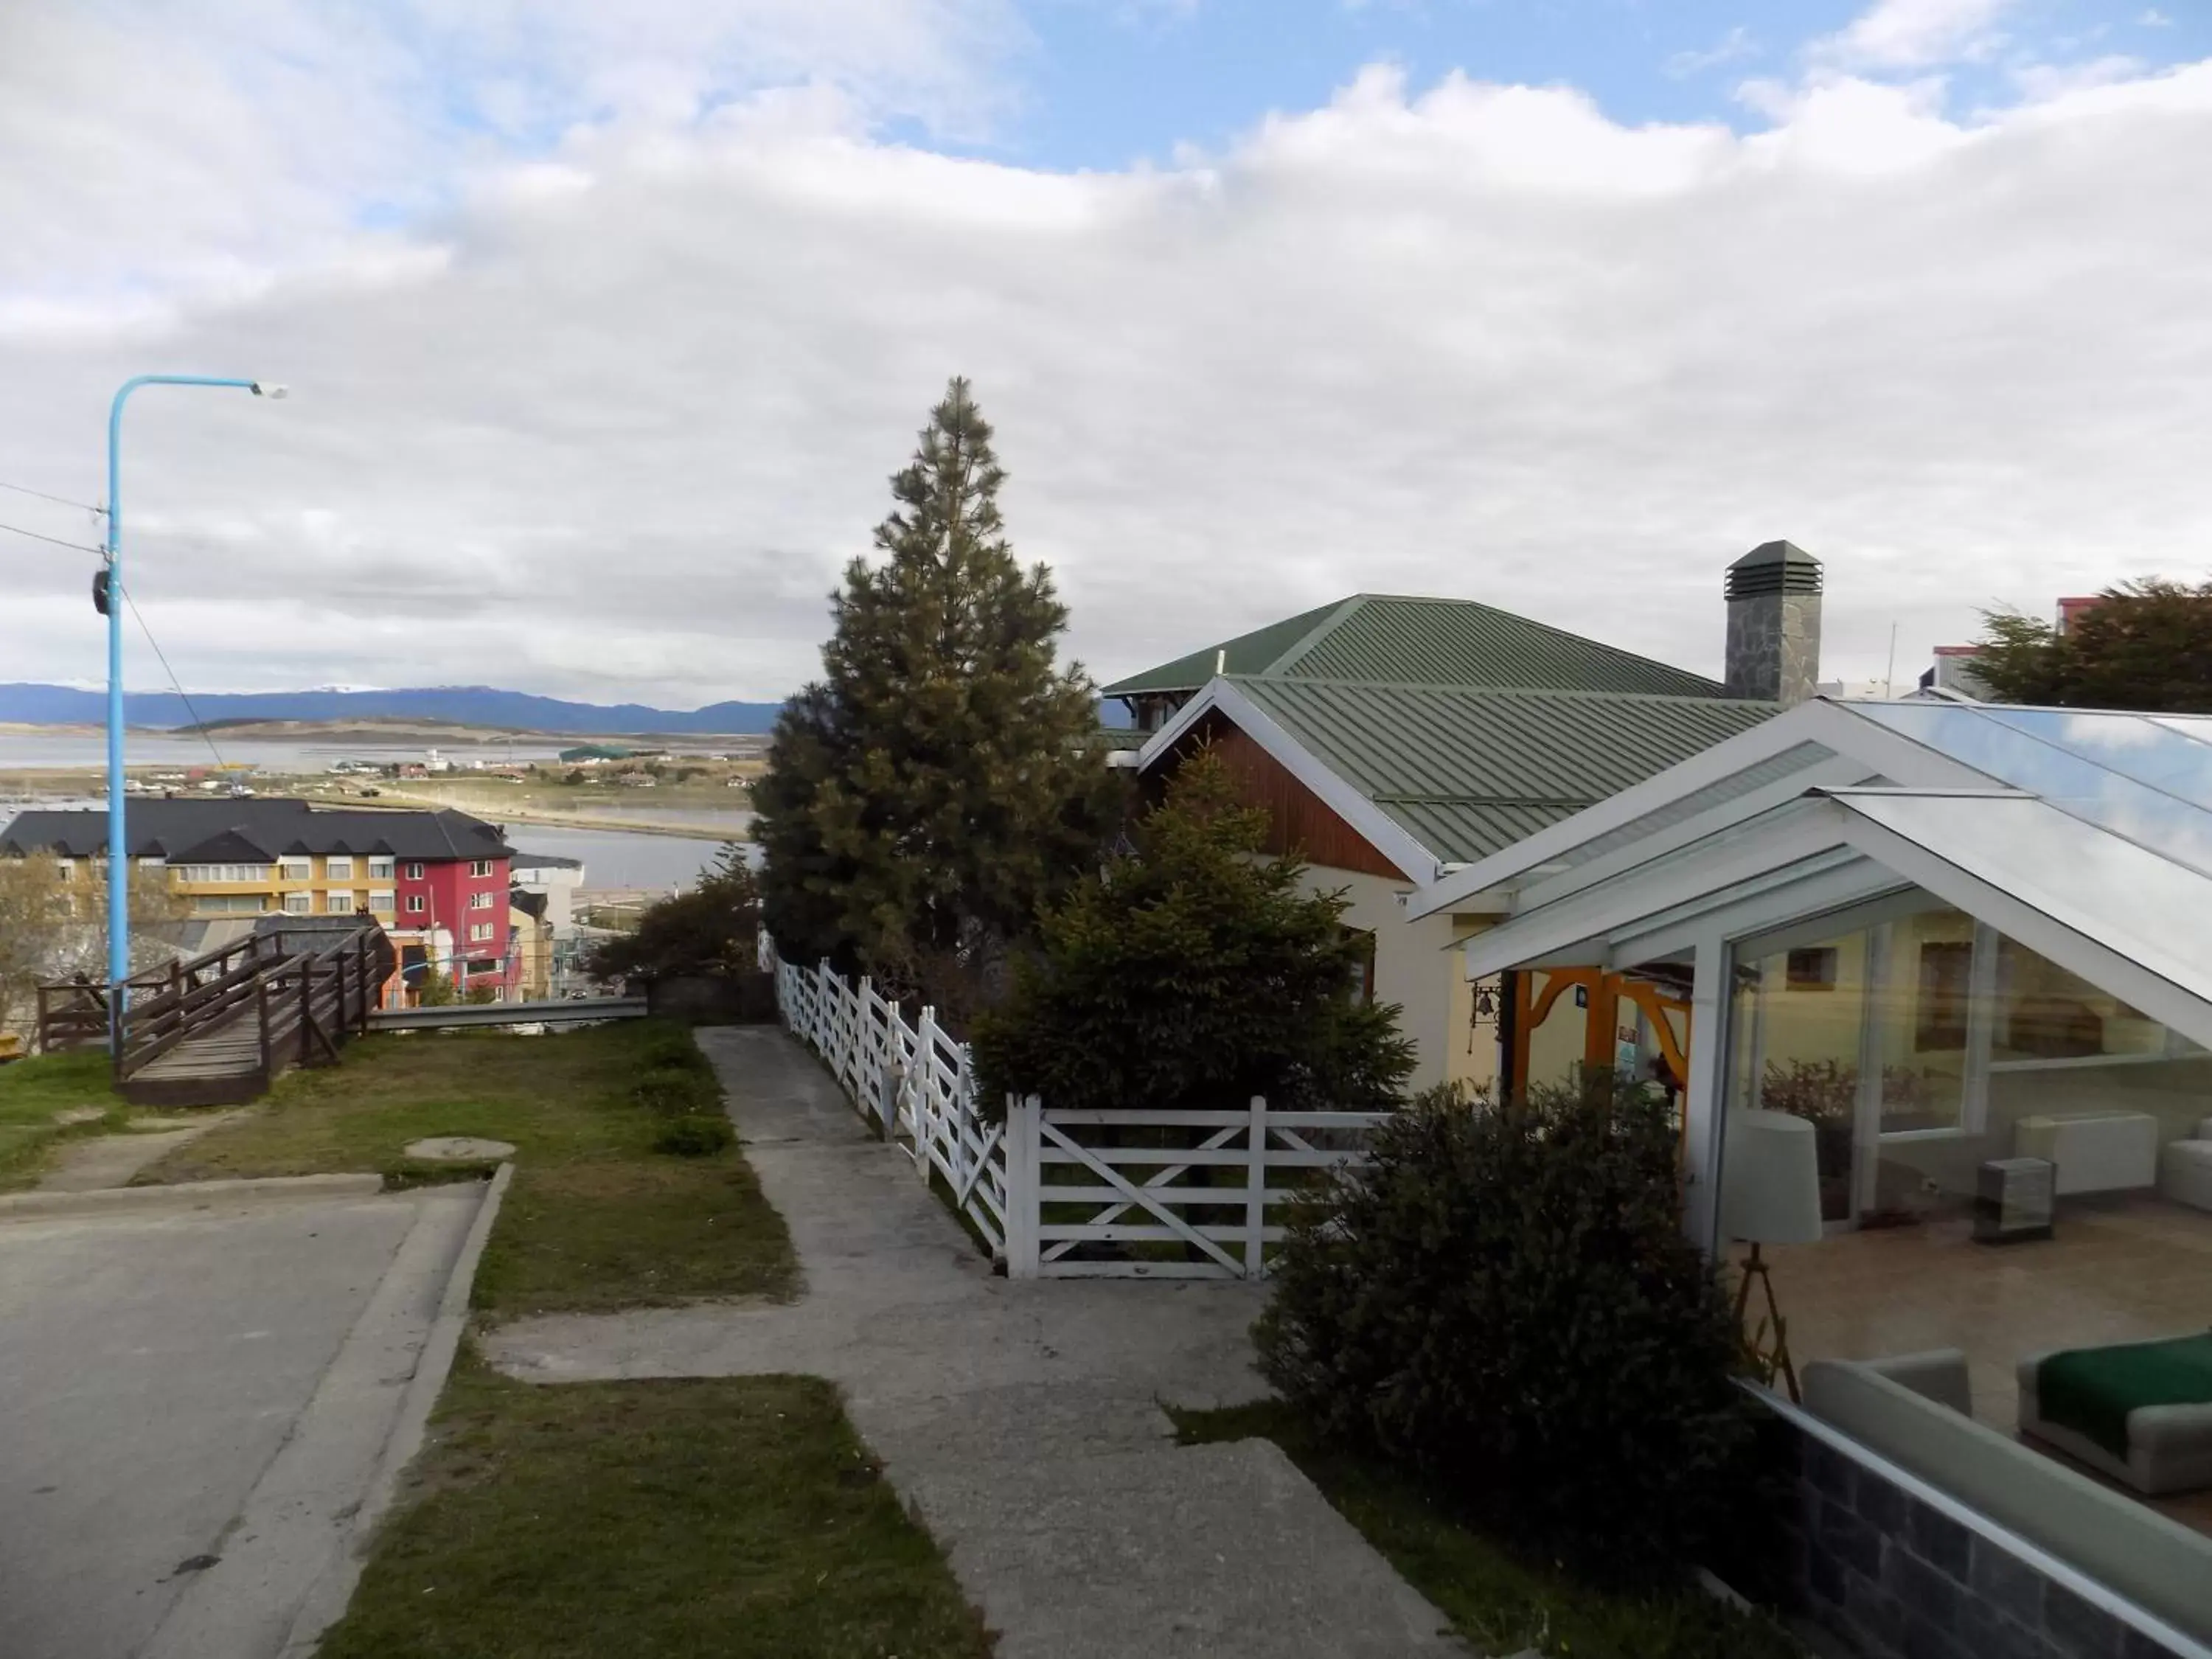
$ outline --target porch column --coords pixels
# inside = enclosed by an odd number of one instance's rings
[[[1733,954],[1724,937],[1717,930],[1698,937],[1694,947],[1694,974],[1684,1103],[1686,1186],[1684,1225],[1691,1238],[1710,1252],[1717,1252],[1722,1130],[1727,1103],[1729,1039],[1729,1018]]]

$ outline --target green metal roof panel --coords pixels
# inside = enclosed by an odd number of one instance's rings
[[[1354,608],[1273,671],[1276,676],[1475,686],[1610,691],[1717,698],[1723,689],[1711,679],[1492,607],[1469,601],[1363,595]]]
[[[1196,690],[1214,678],[1224,651],[1231,676],[1360,680],[1461,686],[1591,690],[1718,698],[1723,687],[1710,679],[1476,602],[1383,595],[1358,595],[1209,647],[1105,687],[1105,696]]]
[[[1341,600],[1298,614],[1103,687],[1100,696],[1121,696],[1147,692],[1198,690],[1215,678],[1221,654],[1226,653],[1228,673],[1253,675],[1267,672],[1282,658],[1356,600]]]
[[[1442,860],[1467,862],[1497,850],[1774,715],[1778,705],[1718,698],[1256,677],[1236,680],[1239,690],[1325,765],[1391,816]]]

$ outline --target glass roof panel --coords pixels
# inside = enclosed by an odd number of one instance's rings
[[[1984,708],[1954,704],[1892,702],[1854,704],[1851,710],[2014,788],[2035,795],[2062,811],[2205,873],[2212,871],[2212,747],[2155,722],[2130,715],[2069,715],[2067,711],[2005,710],[2006,714],[2048,714],[2081,723],[2064,729],[2073,742],[2096,745],[2101,757],[2130,756],[2130,764],[2166,780],[2156,787],[2102,758],[2094,758],[2056,739],[2047,739]]]
[[[2136,963],[2199,998],[2212,1000],[2212,933],[2201,920],[2212,911],[2212,879],[2037,800],[1966,795],[1841,793],[1835,797],[1854,812],[1896,832],[1965,872],[2017,897],[2070,929]]]
[[[2207,722],[2201,735],[2136,714],[2058,709],[1991,707],[1975,712],[2075,753],[2109,769],[2206,807],[2212,806],[2212,728]]]

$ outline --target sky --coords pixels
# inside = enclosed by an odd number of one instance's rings
[[[890,505],[887,484],[950,374],[966,374],[996,431],[1016,553],[1050,564],[1072,614],[1066,648],[1103,681],[1358,590],[1471,597],[1708,673],[1720,667],[1723,567],[1759,541],[1787,537],[1826,562],[1826,673],[1906,679],[1995,606],[2049,615],[2055,598],[2150,574],[2205,580],[2212,544],[2212,0],[81,0],[0,9],[0,678],[96,683],[105,666],[85,551],[100,536],[103,500],[107,399],[129,374],[180,371],[288,382],[289,399],[152,387],[130,405],[121,513],[128,586],[186,690],[482,683],[607,702],[779,698],[817,672],[830,591]],[[167,683],[134,630],[131,684]]]

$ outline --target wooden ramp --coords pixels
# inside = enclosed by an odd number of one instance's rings
[[[132,981],[116,1073],[118,1091],[135,1104],[168,1107],[238,1104],[257,1098],[289,1066],[334,1062],[343,1042],[368,1029],[381,987],[396,965],[396,953],[383,929],[365,918],[356,923],[274,929]],[[57,1014],[48,1047],[74,1046],[107,1036],[104,997],[88,1006],[82,988],[54,988]]]

